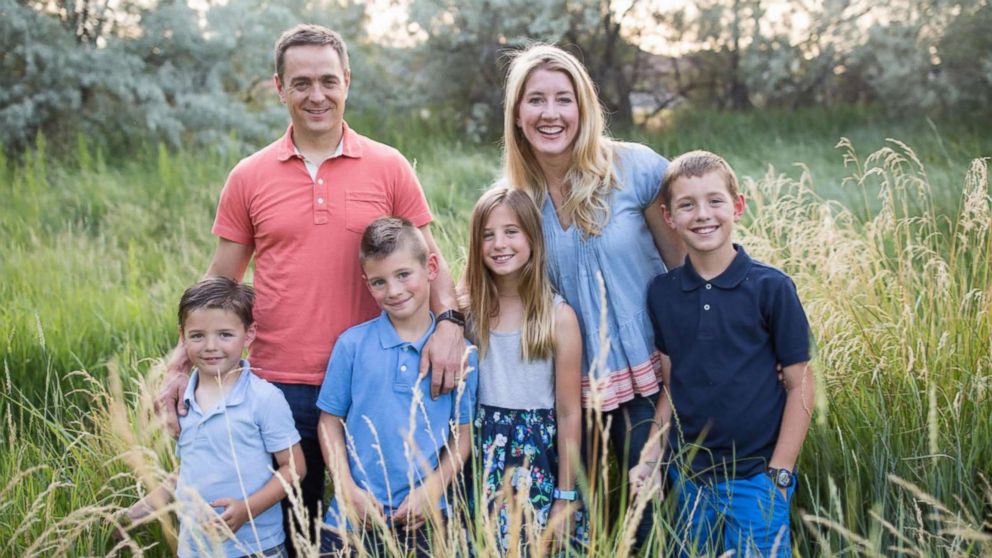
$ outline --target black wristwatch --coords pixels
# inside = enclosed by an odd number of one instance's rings
[[[464,328],[465,324],[465,319],[464,315],[460,312],[452,309],[449,309],[439,314],[436,319],[437,322],[443,321],[447,320],[452,322],[459,326]]]
[[[783,489],[791,487],[795,482],[795,475],[791,470],[783,468],[776,468],[768,467],[766,473],[773,481],[776,486]]]

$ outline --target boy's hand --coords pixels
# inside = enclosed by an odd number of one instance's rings
[[[394,525],[403,526],[409,531],[413,531],[421,527],[425,524],[428,515],[434,506],[432,494],[433,490],[427,481],[410,492],[393,514],[392,518]]]
[[[346,501],[342,502],[342,506],[346,509],[350,509],[349,520],[357,527],[364,530],[371,528],[374,524],[373,518],[378,517],[382,517],[384,513],[383,505],[375,499],[371,493],[360,488],[356,485],[351,486],[353,487],[348,488],[345,497]]]
[[[446,394],[454,389],[463,373],[462,367],[466,347],[464,339],[464,329],[445,319],[437,324],[434,332],[426,343],[421,354],[420,377],[424,377],[430,370],[431,376],[431,396],[434,400],[441,394]]]
[[[134,524],[138,523],[151,515],[154,511],[148,503],[143,498],[125,510],[124,516],[129,523]]]
[[[213,507],[218,507],[225,508],[218,518],[230,529],[232,533],[236,533],[249,519],[249,515],[247,505],[245,501],[231,498],[222,498],[209,503]]]
[[[664,494],[662,480],[660,470],[657,463],[643,462],[637,464],[629,470],[628,478],[632,494],[643,497],[648,495],[656,488],[660,499],[664,500]]]
[[[167,372],[162,388],[155,402],[156,412],[164,416],[169,434],[174,438],[178,438],[180,432],[179,417],[187,415],[187,409],[182,397],[189,381],[189,369],[191,364],[184,350],[180,343],[172,352],[166,364]]]
[[[548,528],[552,530],[551,537],[552,549],[561,549],[566,548],[575,527],[574,516],[580,505],[577,501],[556,500],[553,505],[549,513]]]

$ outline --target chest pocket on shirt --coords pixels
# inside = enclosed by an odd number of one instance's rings
[[[377,218],[389,215],[389,207],[386,198],[370,193],[347,193],[346,198],[346,228],[350,231],[360,234],[364,233],[366,227]]]

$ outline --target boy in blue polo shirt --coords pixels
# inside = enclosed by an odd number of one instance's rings
[[[420,351],[435,328],[435,318],[429,309],[430,283],[438,274],[438,259],[429,251],[420,231],[404,218],[384,217],[369,225],[362,236],[359,255],[367,287],[383,312],[379,317],[346,330],[335,343],[317,403],[322,412],[318,427],[322,450],[334,482],[335,495],[327,511],[321,538],[321,555],[335,555],[345,547],[344,532],[365,530],[362,544],[374,555],[386,554],[385,544],[372,527],[386,523],[404,551],[428,556],[429,544],[424,526],[428,517],[439,517],[446,504],[443,496],[471,450],[470,426],[477,382],[475,354],[469,351],[469,372],[459,389],[431,400],[430,382],[419,377]]]
[[[693,151],[673,160],[660,188],[664,218],[686,243],[688,255],[684,265],[654,279],[647,294],[657,347],[663,355],[662,372],[666,390],[659,399],[650,445],[629,475],[635,492],[660,484],[658,461],[667,443],[658,433],[666,433],[673,460],[668,472],[678,495],[677,532],[683,554],[717,555],[733,549],[737,555],[790,556],[789,503],[795,487],[795,465],[809,425],[814,398],[808,322],[791,279],[781,271],[751,259],[741,246],[731,243],[732,230],[746,207],[733,171],[723,158],[709,152]]]
[[[194,368],[183,398],[190,412],[179,418],[181,429],[176,451],[180,464],[178,472],[127,511],[131,520],[140,520],[175,497],[180,525],[178,556],[285,557],[282,509],[275,505],[287,495],[284,486],[295,484],[307,473],[291,411],[280,390],[252,373],[248,362],[241,359],[243,350],[253,341],[256,329],[253,320],[254,289],[225,277],[207,277],[184,291],[178,313],[181,344]]]

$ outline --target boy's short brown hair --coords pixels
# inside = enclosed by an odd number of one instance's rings
[[[368,225],[363,234],[360,245],[359,258],[362,265],[370,259],[382,259],[405,247],[411,250],[413,255],[422,265],[426,265],[429,254],[429,250],[422,234],[408,219],[391,216],[377,219]]]
[[[682,154],[672,161],[669,165],[661,185],[660,196],[662,203],[667,207],[671,206],[672,186],[676,180],[688,177],[692,178],[701,177],[711,172],[719,172],[724,178],[727,189],[732,198],[737,198],[739,191],[738,181],[735,173],[727,161],[712,152],[701,150],[696,150]]]
[[[179,326],[183,330],[186,318],[194,311],[201,309],[221,309],[236,314],[247,329],[253,322],[254,290],[250,285],[239,283],[227,277],[219,276],[212,276],[203,279],[185,290],[179,302],[178,315]]]

